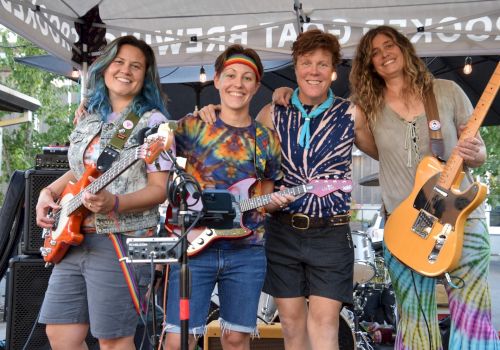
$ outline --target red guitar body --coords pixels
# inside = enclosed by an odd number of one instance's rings
[[[44,258],[47,261],[56,264],[62,259],[70,247],[81,244],[85,236],[79,232],[84,218],[89,212],[84,206],[80,206],[79,208],[69,215],[65,215],[64,208],[59,213],[59,220],[55,229],[45,234],[44,241],[44,246],[50,250]],[[69,183],[63,191],[59,204],[63,205],[73,198],[90,184],[89,177],[97,178],[100,174],[95,166],[86,169],[80,180],[76,183]]]

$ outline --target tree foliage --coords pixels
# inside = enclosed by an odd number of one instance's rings
[[[33,167],[36,154],[42,153],[42,147],[56,143],[65,144],[72,127],[72,116],[76,105],[67,105],[68,93],[77,92],[80,88],[75,84],[57,87],[54,81],[63,79],[53,74],[18,63],[13,58],[47,53],[19,36],[15,45],[7,45],[7,31],[0,32],[3,44],[0,50],[4,52],[5,57],[0,59],[0,71],[4,73],[1,83],[11,88],[38,99],[42,105],[33,115],[36,121],[3,128],[2,167],[2,175],[0,179],[0,183],[5,184],[14,170],[25,170]],[[3,193],[0,193],[0,203],[3,203]],[[0,117],[6,116],[6,112],[0,112]]]
[[[481,127],[481,136],[485,142],[488,156],[484,165],[474,170],[474,174],[476,174],[487,180],[489,187],[489,193],[487,201],[492,207],[500,205],[500,179],[499,175],[500,163],[500,127],[496,126]]]

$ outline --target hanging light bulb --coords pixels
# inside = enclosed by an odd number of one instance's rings
[[[335,81],[337,79],[337,75],[336,71],[334,71],[331,76],[331,81]]]
[[[469,75],[472,71],[472,60],[470,56],[467,56],[465,60],[465,64],[463,69],[463,73],[467,75]]]
[[[207,80],[207,78],[205,70],[203,66],[203,64],[200,69],[199,80],[201,83],[205,83]]]
[[[75,79],[76,79],[80,78],[80,71],[78,69],[74,68],[73,68],[71,73],[71,77]]]

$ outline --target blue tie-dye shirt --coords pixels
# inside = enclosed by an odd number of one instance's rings
[[[284,175],[282,183],[288,188],[309,182],[314,179],[351,179],[352,148],[354,141],[354,119],[348,111],[350,105],[349,101],[336,97],[331,107],[321,114],[310,121],[310,148],[306,149],[299,145],[299,135],[304,122],[300,112],[292,106],[285,107],[276,105],[273,110],[273,123],[280,139],[282,151],[282,168]],[[327,217],[348,212],[350,208],[350,194],[339,190],[323,197],[319,197],[311,193],[306,194],[287,206],[284,211],[292,213],[301,213],[315,217]],[[311,111],[312,107],[305,104],[304,108],[307,112]]]

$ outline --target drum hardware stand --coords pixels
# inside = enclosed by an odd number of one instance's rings
[[[273,311],[271,307],[269,306],[270,304],[271,297],[270,295],[266,295],[266,299],[264,304],[262,308],[258,311],[260,312],[262,316],[258,315],[258,318],[264,322],[266,324],[270,324],[274,322],[277,316],[277,310]]]
[[[356,343],[356,350],[373,350],[372,346],[366,332],[362,331],[359,326],[359,318],[363,315],[367,300],[363,294],[356,293],[358,290],[358,284],[355,284],[354,290],[353,311],[351,311],[354,327],[354,331]]]

